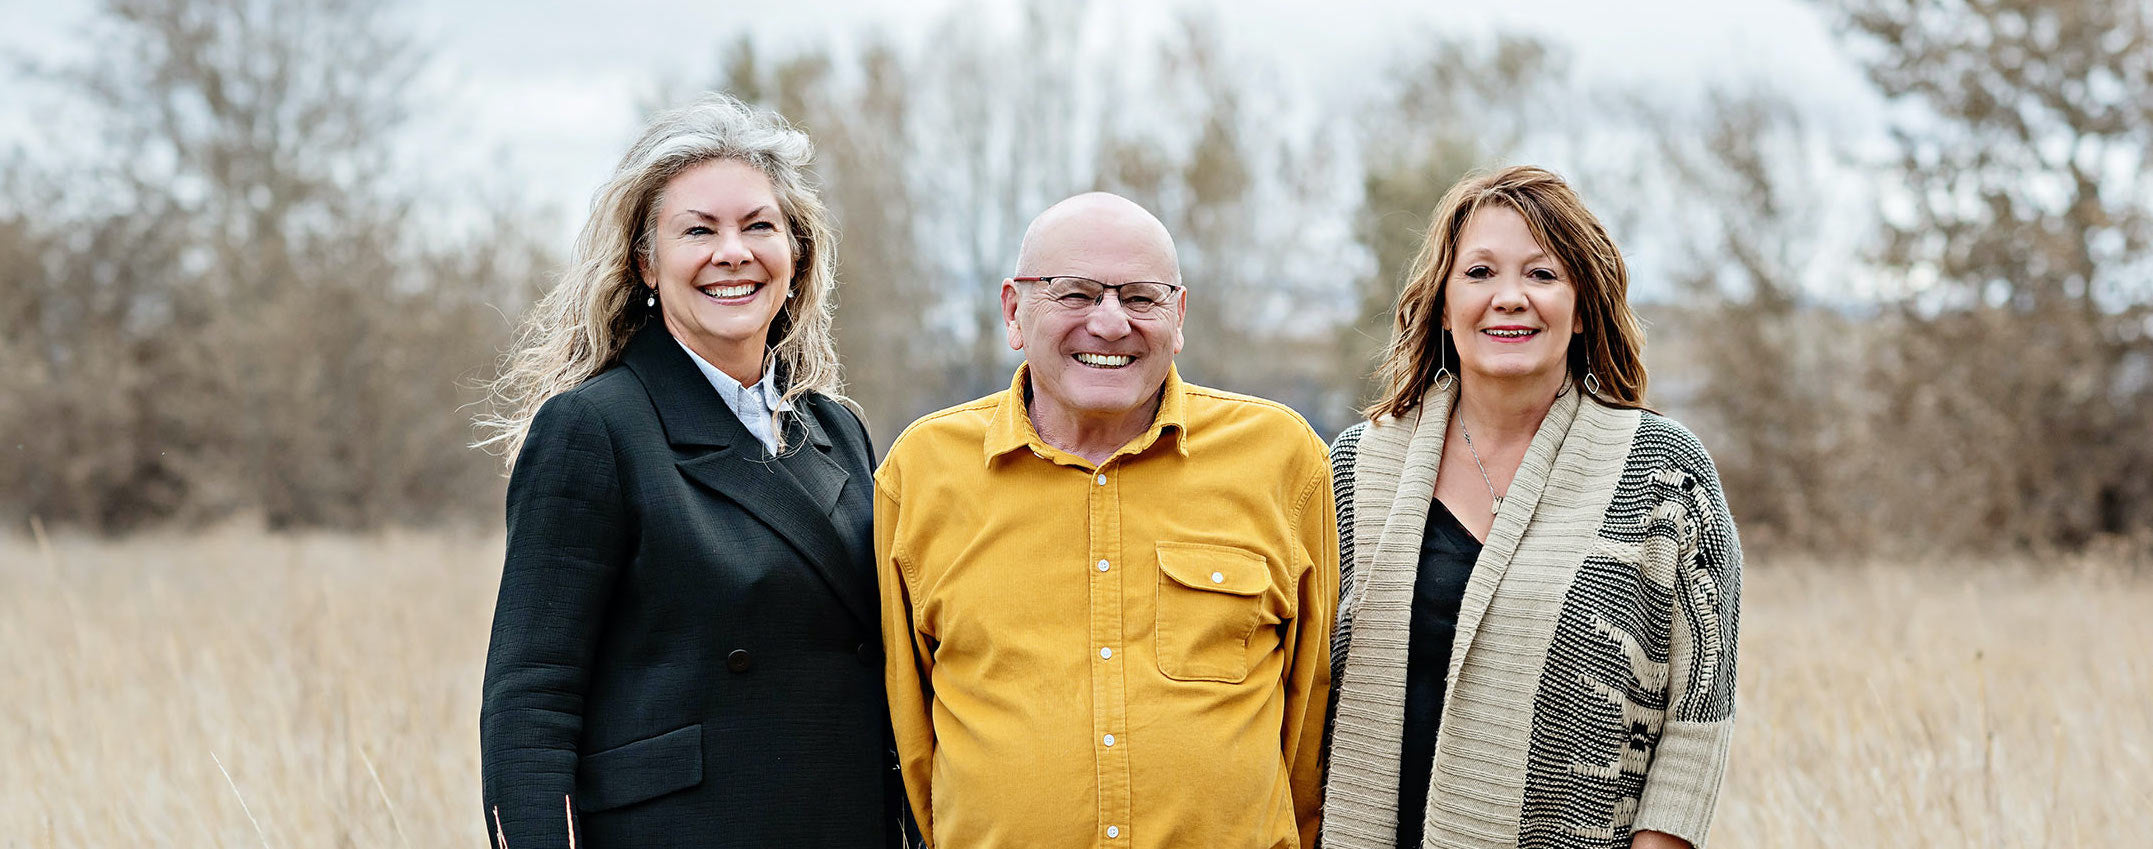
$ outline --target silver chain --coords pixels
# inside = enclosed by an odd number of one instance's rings
[[[1492,485],[1492,481],[1489,477],[1473,443],[1472,438],[1462,416],[1459,419],[1461,431],[1467,444],[1469,453],[1482,477],[1492,502],[1491,515],[1498,512],[1501,508],[1503,497],[1497,495]]]

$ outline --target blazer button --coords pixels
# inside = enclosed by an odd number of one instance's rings
[[[745,673],[753,667],[753,658],[745,649],[735,649],[727,655],[726,666],[732,673]]]
[[[880,645],[876,643],[868,643],[862,642],[856,649],[856,656],[862,665],[868,667],[878,667],[882,665],[883,659]]]

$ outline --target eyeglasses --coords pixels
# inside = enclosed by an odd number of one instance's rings
[[[1132,316],[1147,316],[1171,302],[1185,287],[1178,284],[1148,281],[1140,281],[1109,285],[1088,278],[1073,276],[1053,276],[1049,277],[1015,277],[1011,280],[1018,283],[1041,284],[1048,300],[1058,307],[1074,312],[1092,309],[1103,303],[1107,291],[1113,291],[1122,309]]]

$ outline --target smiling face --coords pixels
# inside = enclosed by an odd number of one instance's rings
[[[1461,230],[1454,261],[1445,281],[1443,326],[1452,332],[1462,375],[1503,383],[1560,381],[1571,337],[1583,330],[1574,283],[1563,265],[1537,242],[1520,212],[1504,203],[1489,203],[1474,212]]]
[[[666,184],[653,220],[652,253],[641,266],[643,280],[656,290],[667,331],[703,358],[745,385],[759,380],[770,327],[786,300],[794,273],[793,239],[768,178],[760,170],[738,160],[722,159],[702,163],[679,173]]]
[[[1073,307],[1053,301],[1044,284],[1003,281],[1002,298],[1008,344],[1024,353],[1029,367],[1034,419],[1060,422],[1138,420],[1148,427],[1153,405],[1183,341],[1181,330],[1186,307],[1186,293],[1142,316],[1129,314],[1111,294],[1096,306]],[[1171,239],[1156,219],[1130,201],[1106,195],[1085,195],[1065,201],[1041,216],[1028,231],[1019,263],[1019,275],[1086,277],[1109,285],[1140,281],[1179,283],[1178,267]]]

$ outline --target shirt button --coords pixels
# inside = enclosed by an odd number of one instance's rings
[[[1114,735],[1110,734],[1106,734],[1103,738],[1103,744],[1107,747],[1112,747],[1115,743]]]
[[[1102,474],[1096,476],[1096,483],[1101,486],[1107,485],[1107,478]]]
[[[1106,829],[1106,833],[1109,838],[1118,838],[1118,826],[1110,826]]]
[[[1100,655],[1102,659],[1111,659],[1112,655],[1112,651],[1110,647],[1102,647],[1100,650]]]
[[[736,649],[729,653],[726,660],[726,666],[732,673],[746,673],[753,667],[753,659],[749,652],[743,649]]]
[[[1096,565],[1098,570],[1102,572],[1108,571],[1110,567],[1109,561],[1105,559],[1100,559]]]
[[[1224,579],[1223,573],[1214,571],[1216,572],[1211,573],[1210,578],[1214,583],[1222,583]]]

